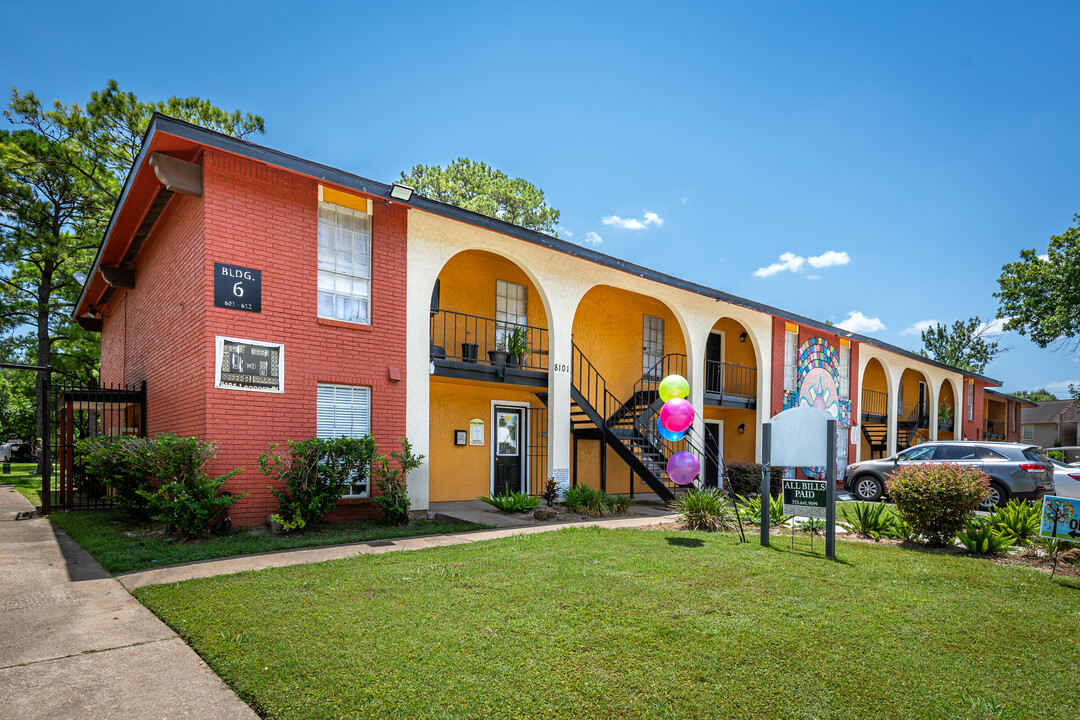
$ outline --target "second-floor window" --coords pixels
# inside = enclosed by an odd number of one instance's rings
[[[508,333],[518,327],[527,325],[527,287],[525,286],[497,279],[496,316],[496,325],[497,341],[502,341]]]
[[[974,415],[974,381],[969,381],[968,385],[967,408],[967,421],[973,421]]]
[[[797,332],[788,329],[785,334],[784,359],[784,391],[795,391],[797,378],[796,371],[796,357],[798,337]]]
[[[371,324],[371,216],[363,212],[320,201],[318,224],[318,317],[326,318],[361,324]]]
[[[839,374],[840,385],[838,390],[840,398],[845,398],[849,397],[850,383],[850,347],[841,345],[839,349]]]

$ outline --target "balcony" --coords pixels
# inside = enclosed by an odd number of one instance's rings
[[[982,435],[982,439],[988,441],[1003,441],[1007,438],[1004,432],[1005,428],[1005,420],[999,420],[987,419],[984,423],[984,427]]]
[[[756,368],[746,367],[733,364],[706,360],[705,365],[705,385],[704,402],[707,404],[746,409],[756,409],[756,391],[757,385]]]
[[[860,409],[862,420],[869,423],[882,424],[887,422],[888,396],[886,392],[882,392],[864,389],[861,395],[861,405]]]
[[[509,323],[467,314],[444,310],[436,310],[431,314],[430,329],[430,357],[433,375],[463,379],[481,380],[539,387],[548,387],[548,331],[544,328]],[[514,334],[524,341],[525,352],[514,354],[508,352]]]

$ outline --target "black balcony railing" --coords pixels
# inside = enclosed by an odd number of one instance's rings
[[[453,311],[439,310],[431,316],[430,327],[431,359],[444,359],[489,365],[508,365],[543,371],[548,371],[548,331],[544,328],[515,324]],[[513,332],[524,330],[528,350],[520,356],[501,357],[490,353],[507,352],[506,342]]]
[[[705,393],[747,399],[756,398],[756,368],[746,367],[730,363],[705,360]]]
[[[886,417],[888,402],[888,396],[886,392],[882,392],[864,389],[861,395],[861,407],[860,409],[862,416],[879,416],[882,418]]]

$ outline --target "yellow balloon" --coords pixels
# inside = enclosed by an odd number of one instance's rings
[[[659,388],[659,395],[664,402],[674,398],[687,398],[690,391],[689,382],[681,375],[673,374],[664,378],[661,382]]]

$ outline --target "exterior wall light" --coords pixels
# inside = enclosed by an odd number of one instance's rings
[[[739,434],[744,434],[745,432],[746,426],[745,421],[744,423],[740,423],[737,430]]]
[[[739,336],[739,340],[742,344],[746,342],[748,338],[748,334],[744,331]]]
[[[392,186],[390,192],[390,197],[401,202],[408,202],[411,198],[414,192],[414,188],[400,183],[395,182]]]

